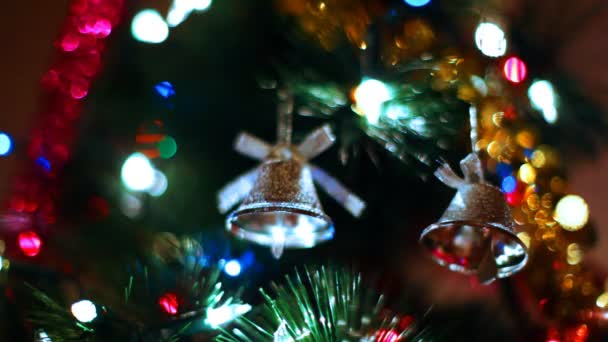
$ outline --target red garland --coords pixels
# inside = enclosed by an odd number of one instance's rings
[[[32,230],[44,233],[49,225],[56,221],[56,199],[59,191],[57,181],[58,175],[70,157],[71,149],[77,134],[77,124],[82,108],[83,99],[87,96],[92,81],[101,69],[101,58],[106,46],[105,39],[118,23],[123,10],[123,0],[74,0],[70,2],[69,11],[58,39],[55,45],[58,55],[55,61],[43,77],[41,82],[44,92],[43,100],[36,127],[32,132],[27,151],[28,160],[23,171],[14,182],[14,189],[8,203],[9,209],[3,220],[11,235],[24,230]]]

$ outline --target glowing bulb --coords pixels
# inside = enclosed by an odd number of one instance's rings
[[[608,305],[608,292],[604,292],[599,296],[598,297],[596,301],[596,305],[601,308],[606,308]]]
[[[96,307],[94,303],[88,300],[81,300],[71,305],[71,311],[73,316],[79,321],[83,323],[88,323],[93,321],[97,316],[97,312]]]
[[[504,31],[497,25],[489,22],[483,22],[478,25],[475,34],[475,39],[478,49],[485,55],[491,57],[498,57],[504,55],[507,47],[507,43]]]
[[[375,79],[366,79],[355,89],[354,96],[356,107],[366,118],[369,124],[375,124],[378,122],[382,109],[383,103],[391,99],[392,97],[391,91],[385,83]]]
[[[155,44],[157,43],[161,43],[167,39],[169,32],[168,26],[160,14],[156,10],[150,9],[144,9],[136,15],[134,17],[131,24],[131,31],[134,38],[142,42]]]
[[[168,187],[168,182],[167,178],[163,172],[156,170],[155,171],[155,177],[154,175],[155,180],[153,185],[147,190],[149,194],[150,195],[154,197],[158,197],[164,194]]]
[[[234,277],[238,276],[241,272],[241,266],[238,260],[230,260],[224,265],[224,269],[225,273],[232,277]]]
[[[18,239],[18,244],[23,253],[28,257],[32,257],[38,255],[41,249],[42,244],[42,240],[35,232],[31,231],[26,231],[28,232],[23,232],[19,234]]]
[[[10,136],[5,133],[0,133],[0,156],[4,156],[9,155],[12,149],[12,141],[10,137]]]
[[[556,98],[553,86],[549,81],[543,80],[538,80],[533,82],[528,90],[528,96],[533,107],[541,111],[546,122],[551,124],[555,123],[557,119]]]
[[[536,178],[537,175],[536,170],[533,166],[527,163],[523,164],[522,164],[520,168],[518,173],[519,177],[523,182],[527,184],[531,184],[535,182]]]
[[[205,323],[214,328],[218,327],[235,319],[235,318],[248,312],[251,310],[251,306],[247,304],[228,304],[215,308],[211,307],[206,310],[206,316]]]
[[[566,195],[557,203],[554,214],[554,219],[561,225],[563,229],[570,231],[575,231],[580,229],[587,223],[589,215],[589,209],[587,204],[582,197],[575,195]]]
[[[167,17],[167,22],[170,27],[174,27],[177,26],[187,19],[188,16],[194,11],[204,11],[208,9],[212,4],[212,0],[174,0],[173,4],[169,10]]]
[[[155,170],[147,157],[140,153],[134,153],[126,159],[121,170],[121,177],[124,184],[128,189],[135,191],[146,191],[155,185],[156,175]]]
[[[527,68],[525,64],[522,60],[517,57],[511,57],[506,60],[504,65],[503,70],[505,76],[510,82],[515,83],[521,83],[525,78],[527,74]]]
[[[430,3],[432,1],[430,0],[404,0],[407,4],[413,7],[421,7],[426,5]]]

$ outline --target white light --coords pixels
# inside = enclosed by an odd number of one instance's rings
[[[507,43],[504,31],[500,27],[493,23],[487,22],[479,24],[475,32],[475,39],[478,49],[485,55],[491,57],[498,57],[504,55],[507,47]]]
[[[392,95],[390,90],[387,85],[380,81],[375,79],[365,79],[356,89],[354,93],[355,103],[356,101],[356,107],[366,118],[369,124],[375,124],[378,122],[382,109],[383,103],[391,99]]]
[[[247,304],[229,304],[214,308],[208,308],[206,311],[206,316],[205,323],[211,327],[216,328],[220,326],[233,320],[239,316],[248,312],[251,310],[251,306]]]
[[[82,300],[74,303],[71,307],[71,311],[74,317],[79,321],[83,323],[88,323],[94,320],[97,316],[97,312],[96,307],[94,303],[88,300]]]
[[[171,6],[167,15],[167,22],[170,27],[174,27],[177,26],[187,19],[190,14],[194,11],[205,11],[211,6],[212,0],[174,0]]]
[[[224,269],[225,273],[232,277],[234,277],[238,276],[241,272],[241,267],[240,263],[236,260],[230,260],[224,265]]]
[[[12,149],[12,141],[10,137],[6,134],[4,133],[0,133],[0,156],[4,156],[9,154]]]
[[[131,24],[131,31],[134,38],[140,41],[148,43],[161,43],[166,40],[169,34],[169,30],[167,25],[160,13],[152,9],[144,9],[136,15],[134,17]]]
[[[153,196],[154,197],[158,197],[164,194],[168,187],[168,181],[164,173],[158,170],[155,170],[154,183],[148,190],[149,195]]]
[[[589,215],[589,209],[587,204],[583,198],[576,195],[566,195],[557,203],[554,214],[554,219],[565,229],[571,231],[575,231],[582,228],[587,223]]]
[[[538,80],[533,82],[528,91],[528,96],[533,107],[541,111],[545,120],[549,123],[555,123],[557,119],[556,98],[553,86],[549,81],[543,80]]]
[[[125,186],[132,191],[148,191],[155,183],[155,170],[147,157],[140,153],[134,153],[126,159],[121,169],[121,178]]]
[[[124,215],[130,218],[134,218],[140,215],[142,211],[143,207],[142,201],[136,196],[132,194],[128,193],[124,193],[121,198],[120,208]]]
[[[390,105],[386,110],[386,117],[392,120],[396,120],[408,118],[412,115],[410,110],[409,107],[401,105]]]

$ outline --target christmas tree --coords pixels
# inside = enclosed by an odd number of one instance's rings
[[[574,36],[574,29],[602,10],[601,0],[582,5],[470,0],[295,0],[249,1],[174,0],[129,2],[118,0],[70,0],[55,46],[55,55],[40,83],[42,96],[30,135],[14,145],[10,132],[0,133],[0,155],[19,156],[20,166],[8,183],[9,191],[1,218],[1,338],[8,341],[316,341],[423,341],[464,340],[583,341],[605,339],[608,298],[601,269],[583,260],[597,239],[589,207],[568,185],[567,171],[575,159],[589,158],[602,148],[607,127],[603,112],[558,64],[558,48]]]

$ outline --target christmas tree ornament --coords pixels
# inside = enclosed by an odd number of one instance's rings
[[[431,253],[435,261],[453,271],[476,275],[484,283],[489,283],[498,278],[507,277],[523,268],[527,261],[528,257],[525,245],[515,234],[510,208],[505,201],[503,193],[497,188],[484,181],[481,162],[475,151],[477,136],[477,113],[474,107],[471,107],[471,136],[473,152],[460,162],[464,178],[459,177],[446,163],[434,173],[443,183],[457,190],[457,193],[439,221],[427,227],[421,234],[420,241]]]
[[[229,215],[226,221],[227,229],[238,237],[266,246],[270,246],[275,257],[279,258],[285,248],[310,248],[333,237],[334,227],[331,219],[323,212],[312,179],[357,218],[366,206],[362,200],[347,189],[339,182],[319,168],[309,164],[308,160],[318,155],[330,147],[335,139],[328,125],[323,126],[313,131],[297,146],[291,143],[291,127],[293,100],[289,94],[279,107],[278,142],[272,146],[246,133],[241,134],[236,138],[235,149],[246,156],[262,161],[261,166],[242,175],[222,189],[218,195],[218,205],[220,212],[225,212],[242,200],[240,207]]]

